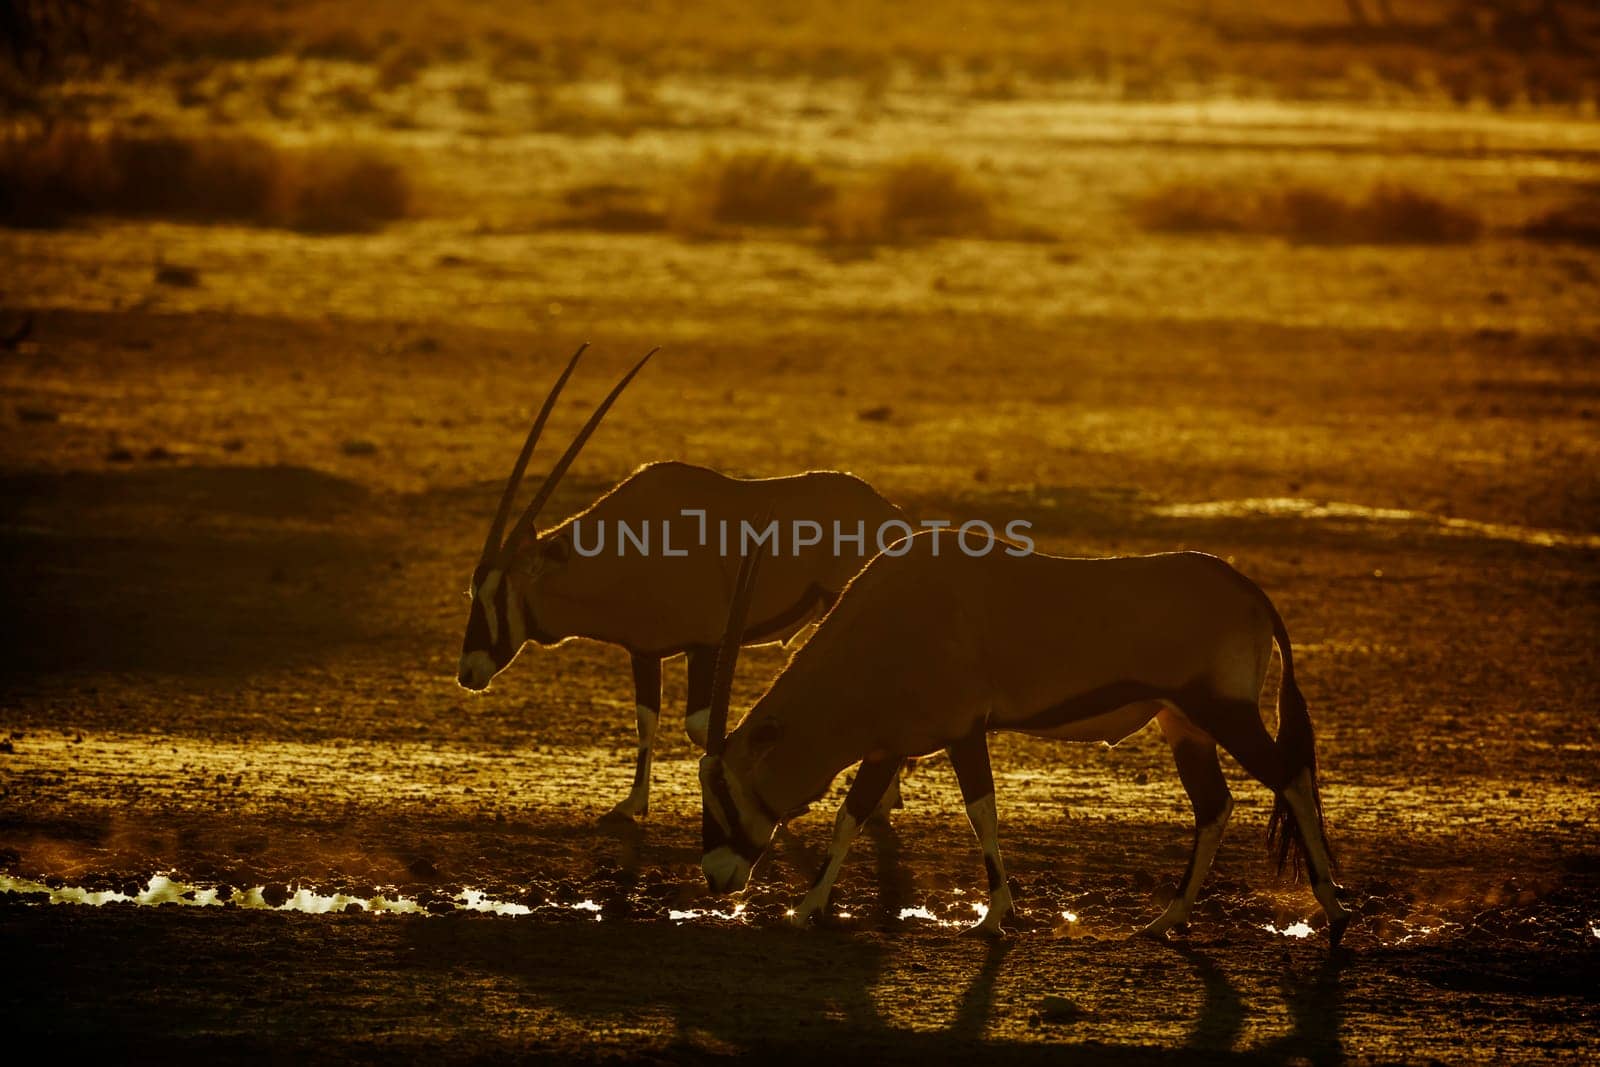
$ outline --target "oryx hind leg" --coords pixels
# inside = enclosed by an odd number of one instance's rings
[[[715,646],[695,646],[687,651],[687,704],[685,725],[686,733],[693,742],[703,750],[706,746],[717,654]]]
[[[1267,732],[1254,701],[1217,701],[1184,708],[1185,713],[1212,736],[1255,778],[1283,797],[1294,817],[1295,828],[1305,848],[1305,858],[1310,871],[1313,892],[1330,925],[1330,939],[1336,944],[1350,917],[1338,901],[1332,874],[1331,856],[1315,801],[1311,767],[1293,767],[1276,740]]]
[[[999,936],[1004,933],[1002,922],[1013,912],[1013,901],[998,848],[997,831],[997,814],[986,732],[981,723],[973,732],[948,747],[947,752],[958,779],[969,819],[983,853],[990,896],[988,910],[981,921],[966,930],[965,934],[981,936]]]
[[[835,882],[852,842],[899,769],[900,760],[891,759],[863,760],[836,818],[833,836],[827,857],[818,872],[809,891],[790,916],[790,922],[799,927],[806,926],[813,915],[826,908]]]
[[[649,792],[653,747],[660,714],[662,669],[660,659],[636,654],[632,658],[632,669],[635,686],[638,738],[635,770],[632,786],[627,797],[616,804],[604,818],[614,819],[642,817],[648,813]]]
[[[1233,801],[1220,767],[1215,740],[1173,707],[1163,707],[1156,718],[1172,751],[1182,783],[1191,801],[1195,822],[1193,850],[1176,895],[1161,915],[1141,931],[1148,936],[1161,937],[1169,930],[1186,925],[1201,886],[1208,874],[1233,808]]]

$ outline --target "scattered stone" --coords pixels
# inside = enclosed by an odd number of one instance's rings
[[[889,420],[892,414],[892,407],[888,405],[880,405],[858,411],[857,416],[859,420],[871,422],[885,422]]]
[[[183,288],[194,288],[199,286],[200,282],[199,272],[195,268],[172,264],[159,264],[156,269],[154,279],[157,284]]]
[[[378,451],[376,443],[366,439],[352,438],[344,441],[340,446],[342,453],[348,456],[368,456],[373,455]]]
[[[425,857],[418,857],[408,866],[408,870],[415,876],[421,878],[430,878],[436,876],[438,872],[434,864]]]
[[[14,746],[10,739],[0,739],[0,754],[14,754]]]
[[[121,446],[116,446],[109,450],[106,456],[107,461],[115,463],[125,463],[133,461],[134,457],[134,453],[128,448]]]
[[[19,405],[16,409],[16,414],[19,421],[30,423],[57,423],[60,419],[60,413],[50,408],[30,405]]]
[[[173,453],[165,447],[160,445],[156,445],[147,450],[144,458],[149,461],[167,461],[175,458]]]
[[[1057,1024],[1073,1022],[1093,1014],[1067,998],[1059,996],[1047,996],[1040,1001],[1038,1015],[1042,1022]]]
[[[221,443],[221,447],[224,452],[235,453],[242,451],[245,445],[244,439],[237,437],[231,437],[226,439]]]

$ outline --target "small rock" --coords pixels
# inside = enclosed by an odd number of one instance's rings
[[[434,864],[425,857],[418,857],[408,866],[408,870],[415,876],[421,878],[430,878],[436,876],[438,872]]]
[[[14,749],[13,743],[8,739],[0,740],[0,754],[14,754]]]
[[[156,268],[154,279],[157,284],[183,288],[194,288],[199,286],[200,282],[199,272],[195,268],[171,264],[161,264]]]
[[[244,447],[245,443],[241,438],[235,437],[231,437],[221,442],[221,447],[224,452],[235,453],[242,451]]]
[[[156,445],[148,449],[145,454],[145,459],[151,461],[166,461],[174,458],[174,454],[164,446]]]
[[[29,405],[21,405],[16,408],[16,414],[19,421],[30,423],[58,423],[60,418],[59,412],[48,408]]]
[[[1067,998],[1058,996],[1047,996],[1040,1001],[1038,1015],[1041,1021],[1048,1023],[1068,1023],[1083,1018],[1091,1013]]]
[[[893,413],[890,405],[880,405],[858,411],[857,416],[859,420],[871,422],[887,422]]]
[[[130,449],[120,446],[116,446],[109,450],[106,456],[107,461],[117,463],[123,463],[130,462],[135,458],[133,453]]]
[[[369,456],[377,453],[377,445],[369,440],[357,438],[345,440],[340,447],[344,455],[351,456]]]

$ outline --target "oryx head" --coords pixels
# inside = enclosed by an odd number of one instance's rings
[[[561,638],[541,624],[537,607],[540,586],[565,569],[572,547],[561,531],[540,536],[536,523],[540,512],[566,472],[618,396],[657,350],[652,348],[611,390],[557,461],[508,535],[504,532],[515,497],[534,448],[561,391],[588,346],[580,346],[552,388],[536,418],[507,483],[467,590],[472,602],[458,670],[458,683],[476,692],[487,688],[492,678],[510,664],[528,639],[551,643]]]
[[[719,649],[712,693],[706,755],[700,761],[699,774],[702,790],[703,824],[703,869],[709,888],[716,893],[736,892],[746,886],[753,866],[770,843],[779,821],[728,760],[727,718],[734,670],[746,623],[760,557],[760,549],[743,558],[726,627]]]

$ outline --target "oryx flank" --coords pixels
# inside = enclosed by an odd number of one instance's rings
[[[840,472],[815,472],[770,479],[739,479],[680,462],[644,465],[577,516],[542,531],[535,526],[541,508],[607,410],[649,356],[633,368],[609,394],[558,461],[508,536],[501,537],[527,463],[550,411],[584,349],[580,348],[554,385],[536,419],[506,487],[470,583],[472,603],[459,666],[459,684],[480,691],[514,659],[526,641],[549,647],[577,637],[617,644],[630,652],[636,694],[638,749],[632,790],[609,814],[637,817],[647,813],[652,747],[660,714],[662,661],[683,652],[688,659],[688,734],[704,746],[717,644],[723,633],[738,564],[738,547],[724,555],[717,532],[725,522],[735,529],[769,511],[786,524],[799,520],[873,530],[904,515],[861,480]],[[754,598],[753,623],[741,633],[745,645],[788,640],[831,606],[838,593],[877,549],[870,532],[859,545],[837,553],[832,539],[790,551],[772,561]],[[654,551],[618,544],[623,525],[632,531],[655,530]],[[661,541],[663,523],[672,524],[670,555]],[[611,542],[595,551],[602,530],[610,532]]]
[[[1296,874],[1304,860],[1335,944],[1349,919],[1335,895],[1319,797],[1311,720],[1294,676],[1290,643],[1279,614],[1261,589],[1219,558],[1193,552],[1101,559],[963,553],[950,534],[921,533],[875,559],[853,580],[807,644],[799,649],[735,731],[723,738],[736,642],[718,662],[707,756],[701,761],[705,875],[713,892],[741,890],[783,818],[820,798],[841,769],[861,763],[837,820],[828,857],[792,919],[800,925],[825,906],[850,842],[903,758],[947,750],[989,874],[989,909],[973,933],[997,934],[1013,903],[999,852],[987,732],[1007,730],[1066,740],[1116,743],[1156,719],[1171,747],[1197,819],[1193,853],[1176,898],[1144,932],[1157,936],[1186,922],[1233,806],[1216,754],[1219,743],[1278,797],[1267,835],[1280,869],[1293,848]],[[1275,640],[1282,657],[1278,737],[1268,735],[1257,706]],[[729,633],[742,630],[742,592],[730,612]]]

